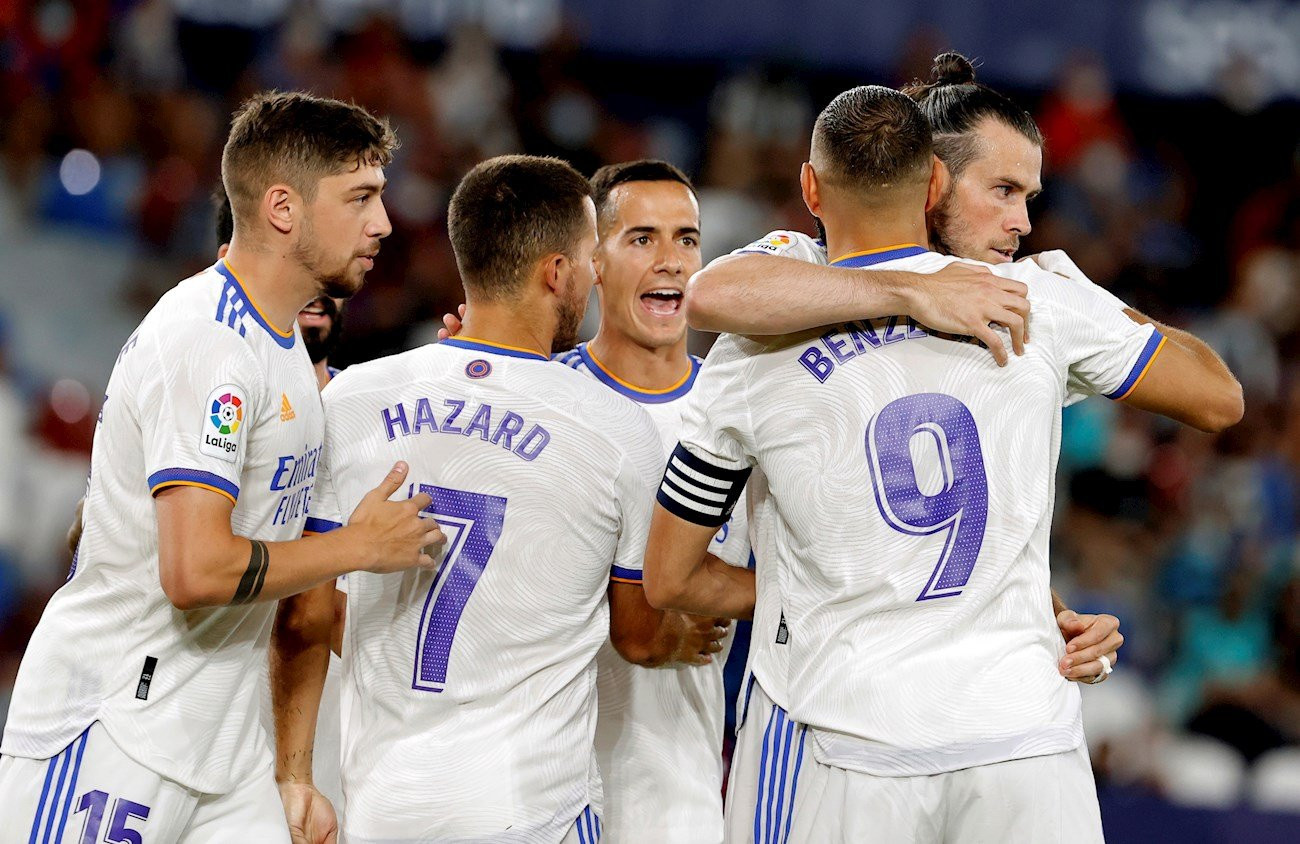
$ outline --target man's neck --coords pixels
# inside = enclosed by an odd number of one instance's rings
[[[598,362],[621,380],[641,389],[653,391],[669,389],[680,383],[691,369],[685,333],[675,344],[659,347],[647,347],[622,334],[607,329],[604,320],[596,336],[587,344],[588,351]]]
[[[235,238],[224,260],[246,292],[273,327],[285,331],[291,330],[300,310],[320,293],[318,282],[304,270],[300,264],[274,249],[265,250],[246,248]]]
[[[331,379],[327,359],[323,359],[313,364],[319,389],[323,390]]]
[[[847,218],[843,225],[836,225],[839,221],[822,219],[825,225],[827,253],[832,261],[851,254],[909,244],[928,246],[928,238],[923,215],[916,220],[900,220],[898,216],[881,214],[863,218]]]
[[[554,330],[551,326],[540,324],[537,317],[541,310],[515,305],[508,305],[492,302],[467,303],[461,331],[457,335],[458,339],[477,340],[535,352],[550,357]]]

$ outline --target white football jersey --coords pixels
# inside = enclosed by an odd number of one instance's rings
[[[760,466],[750,476],[747,488],[759,491],[737,506],[737,511],[748,508],[756,581],[756,599],[746,673],[757,678],[772,701],[783,708],[789,706],[785,689],[788,649],[783,647],[789,633],[782,624],[783,616],[775,565],[764,565],[764,559],[771,559],[771,531],[763,529],[775,514],[770,497],[762,492],[767,484]],[[729,254],[765,254],[825,265],[828,261],[824,242],[799,231],[776,230]],[[745,682],[736,704],[736,722],[738,730],[747,716],[749,683]]]
[[[609,636],[607,589],[611,576],[639,580],[655,484],[663,462],[658,432],[640,407],[536,353],[459,338],[346,369],[325,388],[326,458],[308,529],[326,531],[341,521],[399,458],[410,463],[410,484],[401,497],[424,491],[434,498],[428,511],[448,538],[438,572],[350,573],[343,667],[345,833],[366,840],[560,841],[588,805],[600,808],[600,789],[593,749],[596,714],[596,652]]]
[[[176,286],[162,297],[122,348],[112,373],[95,437],[83,517],[84,529],[68,582],[52,597],[29,644],[18,676],[3,740],[3,754],[37,758],[54,756],[94,721],[100,721],[118,745],[145,767],[200,792],[225,793],[271,759],[258,715],[259,684],[263,682],[274,602],[184,611],[174,608],[160,586],[154,493],[171,485],[193,485],[234,500],[231,522],[235,534],[266,541],[294,540],[301,536],[322,445],[323,419],[314,372],[297,327],[284,332],[269,323],[224,261]]]
[[[681,517],[711,525],[715,508],[697,493],[704,488],[733,489],[749,466],[762,469],[766,483],[750,490],[753,543],[768,553],[757,566],[774,562],[784,617],[786,692],[791,719],[813,727],[818,760],[875,775],[921,775],[1073,749],[1082,739],[1078,692],[1056,669],[1064,647],[1050,609],[1048,551],[1062,405],[1075,394],[1098,393],[1121,399],[1139,382],[1164,341],[1154,327],[1131,322],[1088,286],[1069,283],[1028,263],[992,267],[993,272],[1028,284],[1034,316],[1034,342],[1001,369],[983,347],[930,333],[904,317],[852,322],[760,342],[724,335],[713,348],[687,405],[681,449],[694,484],[668,470],[658,501]],[[913,246],[848,256],[840,264],[933,273],[954,260]]]
[[[722,756],[725,698],[723,671],[734,634],[734,625],[720,652],[708,666],[682,666],[648,669],[626,662],[607,641],[598,655],[599,714],[595,746],[604,784],[604,827],[611,842],[718,842],[722,840]],[[655,422],[663,448],[661,462],[680,438],[683,407],[700,371],[700,359],[691,357],[689,370],[681,382],[666,390],[647,392],[617,377],[594,356],[585,343],[557,358],[561,363],[589,375],[616,392],[640,404]],[[743,503],[720,529],[707,550],[729,564],[743,567],[749,563],[749,544]]]

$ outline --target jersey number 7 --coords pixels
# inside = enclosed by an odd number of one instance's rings
[[[424,602],[417,639],[412,689],[440,694],[445,689],[450,652],[463,611],[482,575],[502,532],[507,498],[423,484],[417,490],[432,497],[432,503],[422,511],[435,519],[449,537],[444,555]]]
[[[896,531],[921,537],[945,531],[945,542],[937,564],[916,601],[957,596],[968,581],[980,552],[987,522],[988,488],[985,466],[976,423],[967,406],[952,396],[936,393],[910,395],[889,403],[870,421],[866,434],[866,448],[877,506],[888,525]],[[938,454],[938,472],[927,478],[926,491],[922,491],[913,449],[914,439],[931,439]]]

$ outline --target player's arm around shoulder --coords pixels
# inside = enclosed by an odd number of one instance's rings
[[[1084,307],[1094,313],[1100,334],[1105,334],[1115,312],[1121,313],[1132,325],[1153,327],[1147,345],[1139,356],[1140,366],[1129,371],[1132,377],[1110,396],[1138,408],[1163,415],[1206,432],[1218,432],[1239,422],[1245,412],[1242,387],[1220,356],[1206,343],[1188,332],[1152,320],[1091,281],[1064,252],[1054,251],[1031,257],[1034,266],[1048,273],[1045,284],[1049,290],[1054,281],[1071,285],[1067,290],[1055,289],[1067,308]]]
[[[906,315],[941,332],[977,337],[987,345],[1000,365],[1006,363],[1008,351],[989,325],[993,322],[1009,329],[1015,354],[1023,354],[1029,305],[1024,284],[991,274],[982,264],[953,261],[930,275],[899,270],[850,269],[828,265],[824,248],[805,234],[777,231],[711,263],[693,276],[686,289],[685,312],[689,325],[699,330],[752,335],[781,335],[852,320]]]

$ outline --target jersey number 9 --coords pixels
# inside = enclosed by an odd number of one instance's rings
[[[937,563],[917,601],[957,596],[968,581],[981,549],[987,521],[988,485],[976,422],[967,407],[954,397],[936,392],[905,396],[886,405],[870,422],[866,434],[866,446],[876,503],[887,524],[896,531],[920,537],[943,532],[946,538]],[[923,490],[915,457],[931,441],[939,459],[925,462],[935,470],[927,471]]]

